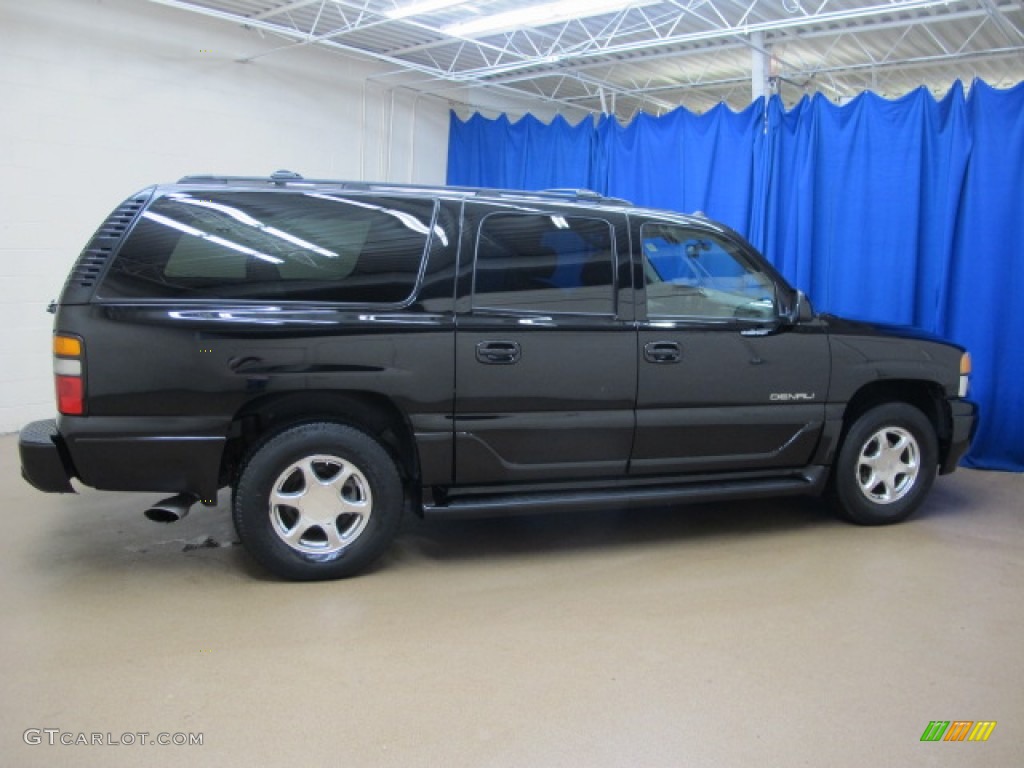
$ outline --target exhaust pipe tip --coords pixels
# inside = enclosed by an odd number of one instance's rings
[[[176,522],[183,518],[188,512],[182,513],[179,510],[167,508],[161,505],[157,505],[144,511],[144,516],[152,522],[167,524]]]
[[[191,508],[198,499],[194,495],[182,493],[162,500],[144,511],[144,516],[154,522],[166,524],[177,522],[187,516]]]

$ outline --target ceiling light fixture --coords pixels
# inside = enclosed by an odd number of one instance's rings
[[[579,18],[585,18],[620,11],[632,6],[650,5],[653,0],[556,0],[558,1],[525,7],[514,10],[481,17],[468,21],[445,26],[441,31],[445,34],[457,37],[471,37],[504,31],[509,31],[526,27],[538,27]]]
[[[384,12],[385,16],[391,19],[401,19],[410,17],[423,15],[454,6],[465,4],[468,0],[418,0],[418,1],[403,5]]]

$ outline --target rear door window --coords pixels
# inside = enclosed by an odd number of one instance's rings
[[[473,297],[473,309],[535,313],[611,315],[615,313],[612,227],[606,220],[568,215],[550,214],[497,213],[486,216],[480,226],[477,244]]]
[[[294,300],[390,304],[406,302],[414,292],[434,221],[435,202],[428,200],[304,192],[175,192],[158,198],[140,217],[118,254],[99,291],[100,298],[197,298],[212,297],[243,300]]]

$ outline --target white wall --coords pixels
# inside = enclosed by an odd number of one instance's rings
[[[377,64],[303,46],[240,64],[238,58],[287,44],[285,40],[260,35],[225,22],[134,0],[0,0],[0,432],[14,431],[27,421],[54,415],[50,351],[51,317],[43,310],[58,295],[67,272],[96,227],[117,204],[141,187],[193,173],[264,175],[282,167],[313,177],[381,180],[439,184],[445,179],[449,106],[445,102],[393,87],[394,78],[372,80],[383,71]]]
[[[447,92],[453,103],[452,108],[461,120],[466,120],[477,112],[490,119],[505,115],[514,123],[528,113],[546,123],[551,122],[555,116],[560,114],[574,126],[584,119],[593,118],[593,114],[588,111],[540,99],[530,100],[519,98],[514,94],[493,89],[487,89],[476,86],[466,86],[459,88],[454,88]]]

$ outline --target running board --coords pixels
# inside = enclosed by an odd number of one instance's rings
[[[591,510],[723,501],[793,495],[813,495],[821,492],[827,478],[827,467],[806,467],[797,474],[770,478],[742,479],[667,485],[620,487],[521,493],[467,493],[463,495],[452,495],[442,501],[423,505],[424,516],[437,519],[519,515],[543,512]]]

